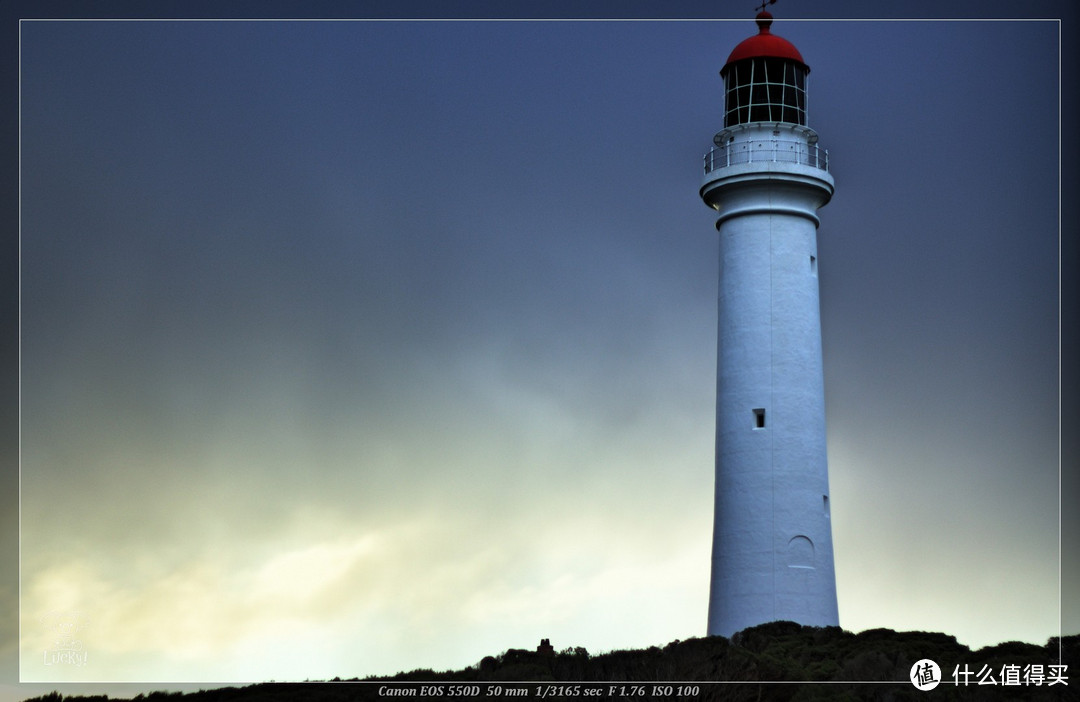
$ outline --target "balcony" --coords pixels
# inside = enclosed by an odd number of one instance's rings
[[[704,157],[704,171],[706,175],[716,170],[738,164],[776,162],[800,164],[828,172],[828,151],[804,140],[772,138],[731,141],[724,146],[713,147]]]

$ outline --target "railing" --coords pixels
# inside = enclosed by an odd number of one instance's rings
[[[732,142],[724,146],[714,147],[704,156],[704,173],[708,174],[717,169],[744,163],[767,162],[783,162],[800,164],[828,171],[828,151],[819,148],[817,144],[809,144],[805,141],[778,139],[754,139],[754,140]]]

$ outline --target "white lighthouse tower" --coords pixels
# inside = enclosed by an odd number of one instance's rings
[[[819,149],[816,133],[807,126],[806,79],[809,69],[792,43],[771,33],[772,15],[764,10],[757,15],[758,33],[737,45],[720,72],[725,84],[724,128],[714,137],[715,147],[706,154],[700,196],[716,212],[720,254],[715,471],[715,517],[707,634],[728,636],[744,628],[771,621],[790,620],[806,625],[838,626],[838,615],[830,518],[816,236],[819,221],[816,211],[829,201],[835,189],[825,151]]]

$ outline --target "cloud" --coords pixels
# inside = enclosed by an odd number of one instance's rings
[[[684,606],[678,593],[700,577],[706,531],[700,524],[678,530],[701,537],[676,545],[663,543],[646,527],[630,528],[624,516],[604,525],[600,511],[557,519],[493,523],[472,519],[439,519],[430,514],[362,532],[350,521],[322,520],[302,539],[294,529],[287,543],[222,543],[220,549],[166,568],[150,564],[141,569],[109,570],[110,559],[79,558],[26,573],[23,597],[23,675],[28,679],[52,679],[56,672],[39,662],[52,634],[41,618],[51,612],[81,612],[88,623],[82,638],[92,661],[80,673],[90,680],[147,679],[156,674],[171,680],[287,678],[345,674],[343,651],[369,652],[369,673],[427,651],[437,660],[452,658],[455,631],[462,640],[493,641],[503,636],[500,650],[525,632],[559,630],[567,642],[573,636],[604,640],[588,627],[602,620],[612,636],[622,629],[638,632],[639,638],[657,627],[671,629],[672,621],[653,622],[647,627],[619,625],[632,603],[667,602],[668,611]]]

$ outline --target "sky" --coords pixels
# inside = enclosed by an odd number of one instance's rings
[[[751,2],[682,15],[694,21],[22,22],[19,31],[19,631],[5,628],[23,682],[179,682],[325,679],[466,666],[511,647],[641,648],[705,634],[711,535],[718,249],[711,211],[700,201],[701,157],[722,125],[720,69],[733,46],[755,32]],[[832,518],[841,626],[944,631],[973,647],[1077,632],[1063,621],[1059,533],[1059,36],[1057,21],[794,21],[867,16],[847,2],[826,10],[793,1],[776,4],[774,32],[794,42],[810,66],[809,121],[828,151],[836,188],[818,233]],[[86,664],[49,660],[58,639],[74,621]],[[1017,17],[1008,3],[989,4],[972,17]],[[923,6],[898,4],[894,17],[926,18]]]

